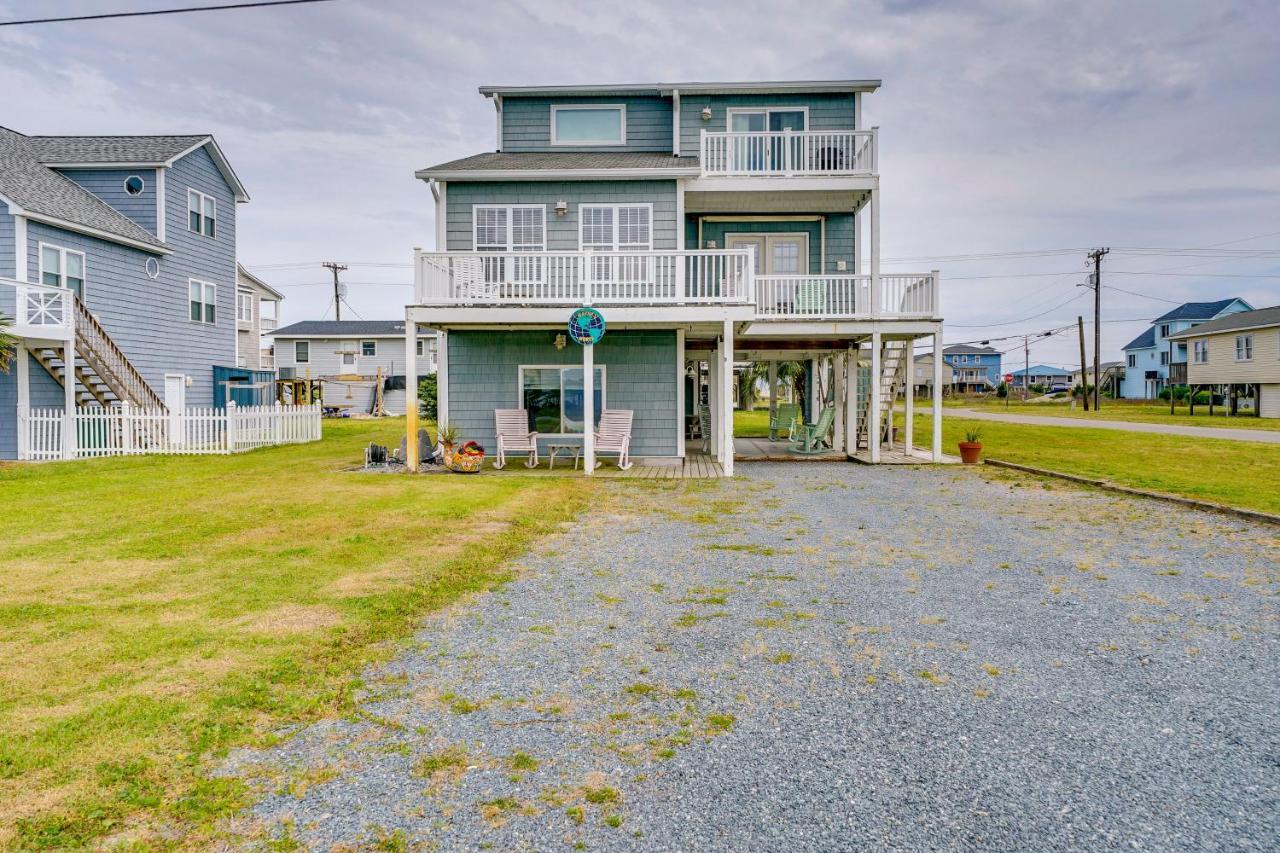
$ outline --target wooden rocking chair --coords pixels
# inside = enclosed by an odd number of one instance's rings
[[[827,406],[823,409],[816,423],[799,425],[795,438],[790,448],[792,452],[807,455],[811,455],[823,452],[830,431],[833,423],[835,411],[834,407]]]
[[[617,454],[618,469],[627,470],[633,465],[629,455],[629,445],[631,437],[633,414],[633,410],[611,410],[607,409],[602,412],[599,426],[595,436],[595,450],[597,455],[605,453]],[[601,462],[597,461],[597,467]]]
[[[527,453],[526,467],[535,468],[539,464],[537,445],[537,432],[528,430],[528,412],[522,408],[514,410],[495,410],[495,416],[497,439],[497,457],[494,467],[499,470],[505,466],[507,452]]]

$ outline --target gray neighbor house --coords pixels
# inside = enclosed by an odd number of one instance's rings
[[[937,271],[888,274],[880,271],[878,129],[866,126],[862,104],[879,80],[481,86],[497,115],[493,150],[421,169],[415,174],[431,188],[436,208],[435,250],[415,252],[415,298],[406,308],[407,352],[424,332],[437,335],[438,420],[493,448],[496,409],[524,409],[543,442],[579,441],[588,459],[586,411],[632,410],[632,454],[653,463],[678,465],[703,449],[729,475],[734,457],[732,418],[735,363],[799,361],[806,365],[805,417],[821,427],[830,452],[876,460],[894,439],[888,427],[893,400],[909,385],[913,340],[941,341]],[[607,332],[594,347],[565,341],[566,321],[584,305],[602,312]],[[921,458],[942,459],[939,431]]]
[[[211,135],[121,136],[29,136],[0,127],[0,313],[12,319],[19,343],[13,368],[0,376],[0,460],[19,456],[18,411],[30,407],[106,406],[126,401],[134,405],[177,408],[214,405],[215,367],[235,368],[237,357],[236,207],[249,196]]]

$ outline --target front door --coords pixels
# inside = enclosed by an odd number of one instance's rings
[[[761,275],[804,275],[808,273],[808,234],[726,234],[726,249],[750,249],[755,257],[756,274]]]

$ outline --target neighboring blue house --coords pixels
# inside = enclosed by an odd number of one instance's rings
[[[981,393],[994,390],[1002,381],[1001,362],[1001,352],[991,347],[959,344],[946,347],[943,351],[943,361],[954,369],[955,377],[955,388],[958,393]]]
[[[1149,328],[1123,348],[1125,355],[1125,375],[1121,387],[1122,396],[1127,399],[1155,399],[1167,384],[1186,384],[1187,341],[1168,342],[1170,336],[1213,319],[1252,309],[1251,305],[1242,299],[1234,297],[1211,302],[1192,302],[1181,305],[1154,320]]]
[[[20,343],[13,369],[0,376],[0,459],[17,458],[20,447],[16,417],[20,407],[104,406],[119,402],[151,406],[210,406],[213,402],[213,367],[236,365],[236,205],[249,197],[211,135],[31,137],[0,127],[0,313],[13,319]],[[76,380],[64,385],[68,361],[73,363]]]
[[[587,457],[586,406],[634,411],[631,451],[656,463],[678,465],[702,447],[730,474],[733,461],[732,412],[734,363],[807,361],[806,411],[811,420],[831,408],[824,434],[832,452],[878,458],[894,392],[907,381],[913,339],[941,339],[936,272],[882,275],[879,258],[880,195],[876,129],[865,125],[862,102],[880,81],[625,84],[481,87],[496,112],[495,150],[425,168],[415,174],[430,186],[436,205],[435,250],[415,253],[416,297],[405,311],[409,353],[421,329],[438,331],[439,421],[493,449],[496,409],[524,409],[546,443],[582,443]],[[566,340],[566,320],[582,305],[599,309],[608,326],[602,342],[589,348]],[[876,373],[885,394],[866,393]]]
[[[1012,378],[1011,387],[1015,389],[1022,389],[1024,384],[1024,377],[1029,376],[1028,386],[1043,385],[1047,391],[1054,390],[1070,390],[1073,377],[1073,372],[1069,369],[1040,364],[1036,364],[1029,367],[1011,371]]]

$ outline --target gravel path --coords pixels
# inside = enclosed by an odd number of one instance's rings
[[[1105,420],[1092,420],[1062,416],[1013,414],[957,408],[948,411],[955,416],[964,418],[1031,425],[1124,431],[1264,443],[1280,444],[1280,430],[1274,431],[1255,428],[1238,428]]]
[[[743,465],[733,482],[611,483],[601,508],[524,560],[517,580],[425,624],[412,649],[372,673],[359,717],[308,727],[269,751],[235,753],[224,771],[256,780],[266,794],[250,816],[266,834],[324,848],[339,844],[438,849],[828,850],[833,849],[1273,849],[1280,834],[1280,738],[1276,727],[1280,672],[1275,594],[1280,585],[1280,543],[1273,528],[1023,478],[958,470],[796,463]]]

